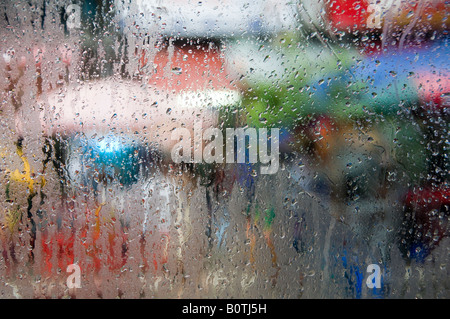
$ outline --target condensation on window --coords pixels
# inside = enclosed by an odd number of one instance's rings
[[[93,0],[21,0],[0,2],[0,86],[1,90],[0,129],[0,291],[2,298],[446,298],[450,297],[449,264],[449,92],[448,1],[436,0],[227,1]]]

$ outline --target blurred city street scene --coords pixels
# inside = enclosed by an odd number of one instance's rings
[[[0,2],[1,141],[0,146],[0,291],[3,298],[413,298],[450,298],[450,251],[449,118],[450,95],[449,2],[442,0],[334,0],[326,1],[222,0],[200,1],[178,0],[21,0]],[[73,265],[79,266],[81,287],[68,284]],[[182,128],[185,135],[173,136]]]

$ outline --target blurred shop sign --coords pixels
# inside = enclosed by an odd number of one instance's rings
[[[335,31],[344,31],[353,32],[357,30],[374,29],[382,29],[385,25],[390,24],[396,25],[400,27],[412,24],[416,25],[416,27],[425,26],[441,30],[445,29],[449,24],[446,12],[447,1],[443,0],[427,0],[413,1],[391,0],[332,0],[325,4],[328,19]]]

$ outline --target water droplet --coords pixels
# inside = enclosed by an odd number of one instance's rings
[[[172,67],[172,71],[171,69],[172,73],[173,73],[177,75],[183,74],[182,73],[182,69],[179,67],[174,67],[173,69]]]

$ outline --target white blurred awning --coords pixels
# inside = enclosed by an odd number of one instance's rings
[[[207,1],[165,0],[116,0],[116,9],[118,17],[125,27],[137,26],[140,30],[159,33],[168,36],[197,37],[216,37],[239,36],[248,33],[274,33],[294,28],[296,24],[296,14],[297,10],[295,1],[283,0],[255,0],[251,1],[245,0],[211,0]]]

